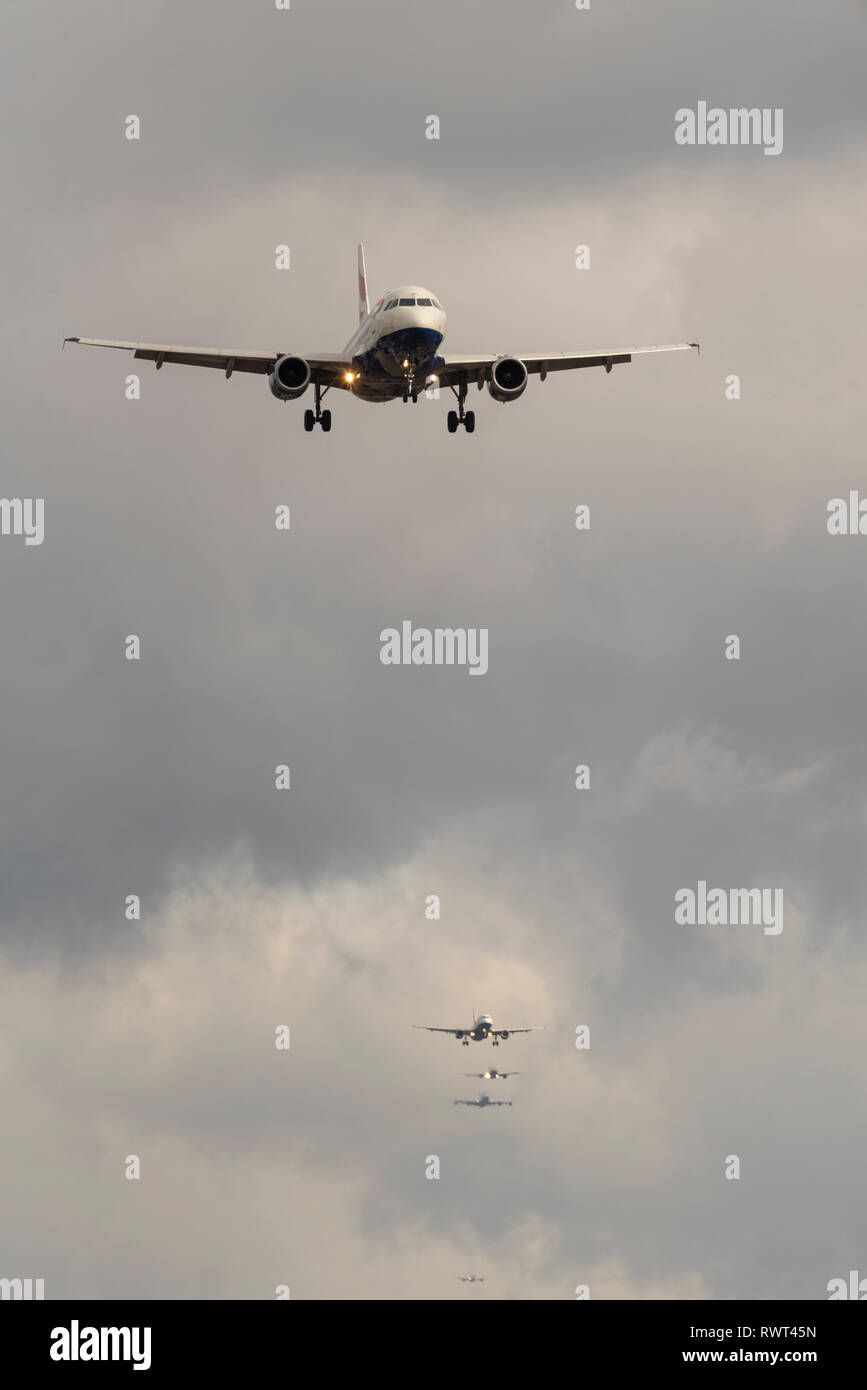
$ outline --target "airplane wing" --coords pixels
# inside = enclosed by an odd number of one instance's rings
[[[539,374],[542,380],[551,372],[598,366],[610,371],[613,365],[631,362],[633,356],[642,354],[686,350],[699,347],[699,343],[686,342],[674,344],[601,350],[582,353],[512,354],[524,363],[529,374]],[[486,381],[491,368],[501,354],[473,355],[448,355],[443,358],[443,365],[437,368],[435,373],[442,385],[449,385],[466,375],[468,382],[476,381],[480,388]]]
[[[453,1101],[454,1105],[478,1106],[480,1102],[472,1100],[461,1100],[457,1099]]]
[[[222,369],[228,379],[235,371],[262,374],[269,374],[278,358],[286,354],[281,351],[253,351],[237,348],[204,348],[72,337],[63,340],[82,345],[118,349],[131,352],[135,358],[154,361],[158,370],[166,363]],[[352,359],[343,354],[319,354],[305,357],[312,371],[319,374],[322,385],[348,389],[344,373],[352,367]]]
[[[530,1027],[532,1028],[502,1029],[491,1030],[490,1037],[508,1037],[520,1033],[528,1033],[532,1031],[544,1031],[544,1026]]]
[[[448,1034],[456,1036],[461,1035],[466,1035],[472,1030],[467,1028],[459,1029],[432,1027],[425,1025],[411,1025],[415,1028],[427,1031],[434,1031]]]

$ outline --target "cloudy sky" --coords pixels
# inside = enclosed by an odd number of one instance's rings
[[[269,0],[88,0],[15,6],[7,18],[2,77],[4,187],[3,496],[45,499],[45,543],[1,536],[3,688],[0,1027],[2,1277],[44,1277],[47,1297],[270,1298],[282,1283],[299,1299],[571,1299],[583,1283],[595,1298],[824,1298],[828,1280],[867,1265],[862,1194],[865,1112],[865,538],[828,536],[827,501],[866,488],[865,5],[784,0],[523,3],[297,0],[283,13]],[[333,433],[303,433],[303,402],[277,403],[264,378],[135,363],[125,355],[59,345],[64,335],[339,352],[356,323],[355,242],[364,239],[372,294],[409,281],[430,286],[449,312],[446,351],[535,353],[700,339],[703,351],[548,378],[510,407],[473,393],[477,432],[448,436],[445,400],[381,407],[332,396]],[[381,666],[379,633],[402,622],[489,629],[489,672]],[[674,112],[698,103],[784,109],[784,148],[678,146]],[[784,890],[784,930],[676,924],[674,893],[698,884]],[[467,1050],[412,1023],[464,1026],[474,1008],[545,1032]],[[498,1089],[514,1107],[483,1113],[451,1105],[476,1089],[461,1073],[494,1061],[521,1074]],[[125,400],[124,379],[135,368],[142,399]],[[127,634],[141,637],[141,661],[124,659]],[[141,921],[125,920],[128,894],[141,896]],[[123,138],[127,115],[140,116],[141,140]],[[590,790],[575,790],[576,765],[590,765]],[[274,767],[286,763],[292,788],[275,790]],[[280,243],[291,246],[291,270],[274,269]],[[274,528],[279,505],[291,506],[291,531]]]

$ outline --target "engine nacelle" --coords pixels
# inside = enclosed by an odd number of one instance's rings
[[[463,1032],[459,1030],[455,1032],[455,1036],[457,1040],[462,1040],[464,1035]]]
[[[501,1039],[505,1041],[510,1035],[508,1031],[504,1030],[500,1034]]]
[[[496,401],[504,403],[516,400],[524,393],[528,379],[527,368],[523,362],[513,357],[505,356],[500,358],[492,365],[490,377],[487,384],[489,393]]]
[[[311,370],[306,360],[300,357],[286,355],[277,360],[269,376],[269,387],[274,396],[284,401],[297,399],[304,393],[311,381]]]

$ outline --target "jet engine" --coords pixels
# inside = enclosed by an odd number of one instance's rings
[[[527,386],[528,374],[525,364],[517,358],[505,356],[500,358],[492,365],[490,377],[487,384],[489,393],[497,401],[503,403],[519,399]]]
[[[509,1031],[503,1030],[500,1034],[501,1040],[506,1040],[509,1036]]]
[[[300,357],[285,355],[277,360],[269,376],[269,387],[274,396],[283,401],[296,399],[302,395],[311,381],[311,370],[306,360]]]
[[[464,1035],[462,1031],[456,1031],[455,1036],[457,1040],[461,1040],[462,1039]]]

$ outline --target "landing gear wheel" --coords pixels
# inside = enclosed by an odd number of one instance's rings
[[[330,432],[332,420],[331,410],[321,410],[321,397],[331,388],[327,386],[323,389],[319,380],[315,378],[313,383],[314,397],[314,410],[306,409],[304,413],[304,427],[306,432],[311,432],[316,424],[320,424],[324,432]]]
[[[468,388],[466,375],[462,375],[456,387],[453,383],[450,388],[458,401],[458,411],[448,411],[448,429],[450,433],[454,433],[459,425],[463,425],[467,433],[473,433],[475,426],[475,415],[473,411],[465,411],[464,407]]]

